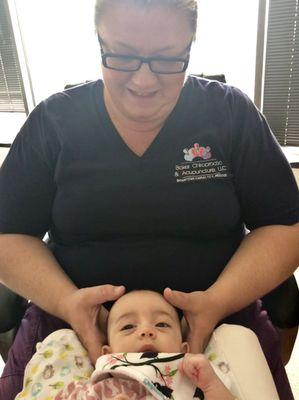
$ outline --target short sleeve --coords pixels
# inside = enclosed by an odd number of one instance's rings
[[[241,205],[242,219],[249,230],[266,225],[292,225],[299,221],[299,203],[298,188],[291,168],[265,118],[258,110],[248,97],[236,89],[233,89],[232,99],[233,131],[232,162],[235,187]]]
[[[32,112],[27,119],[17,136],[0,170],[0,232],[5,233],[15,233],[26,234],[41,237],[48,231],[51,224],[51,215],[52,205],[55,194],[54,174],[55,168],[55,154],[57,151],[57,143],[55,143],[55,135],[54,128],[45,117],[44,106],[41,102]]]

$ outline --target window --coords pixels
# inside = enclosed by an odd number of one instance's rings
[[[298,16],[299,10],[299,0],[270,0],[269,4],[268,21],[268,30],[267,34],[264,79],[263,111],[270,125],[280,144],[284,146],[299,146],[299,20]]]
[[[21,73],[12,26],[7,0],[0,0],[0,112],[24,112],[28,113],[28,109],[23,85]]]

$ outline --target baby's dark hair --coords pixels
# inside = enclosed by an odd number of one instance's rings
[[[140,289],[135,289],[129,290],[124,293],[124,295],[129,293],[140,292],[150,292],[155,293],[160,295],[166,300],[161,292],[150,289],[138,288]],[[109,312],[117,300],[113,301],[110,301],[103,304],[105,308],[106,308]],[[181,321],[183,317],[183,313],[182,310],[174,306],[172,306],[175,310],[178,316],[179,321]]]

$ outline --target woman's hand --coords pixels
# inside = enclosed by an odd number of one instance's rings
[[[186,338],[190,346],[190,353],[199,353],[203,352],[216,325],[220,319],[220,315],[217,308],[217,305],[213,304],[207,292],[203,291],[199,291],[188,293],[172,290],[169,288],[164,289],[164,296],[167,301],[174,306],[182,310],[187,324],[186,331],[187,329],[187,334]],[[184,333],[184,326],[183,331]]]
[[[108,314],[107,310],[102,305],[103,302],[115,300],[121,296],[125,290],[124,286],[114,286],[107,284],[99,286],[74,290],[73,292],[63,299],[60,305],[60,314],[66,322],[70,324],[78,336],[81,342],[86,349],[93,364],[101,354],[101,350],[102,346],[105,342],[105,335],[104,330]]]

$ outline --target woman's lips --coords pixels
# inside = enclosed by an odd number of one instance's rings
[[[157,91],[146,92],[138,91],[133,90],[128,88],[128,90],[132,96],[136,97],[134,98],[144,99],[148,99],[152,98],[156,95]]]

